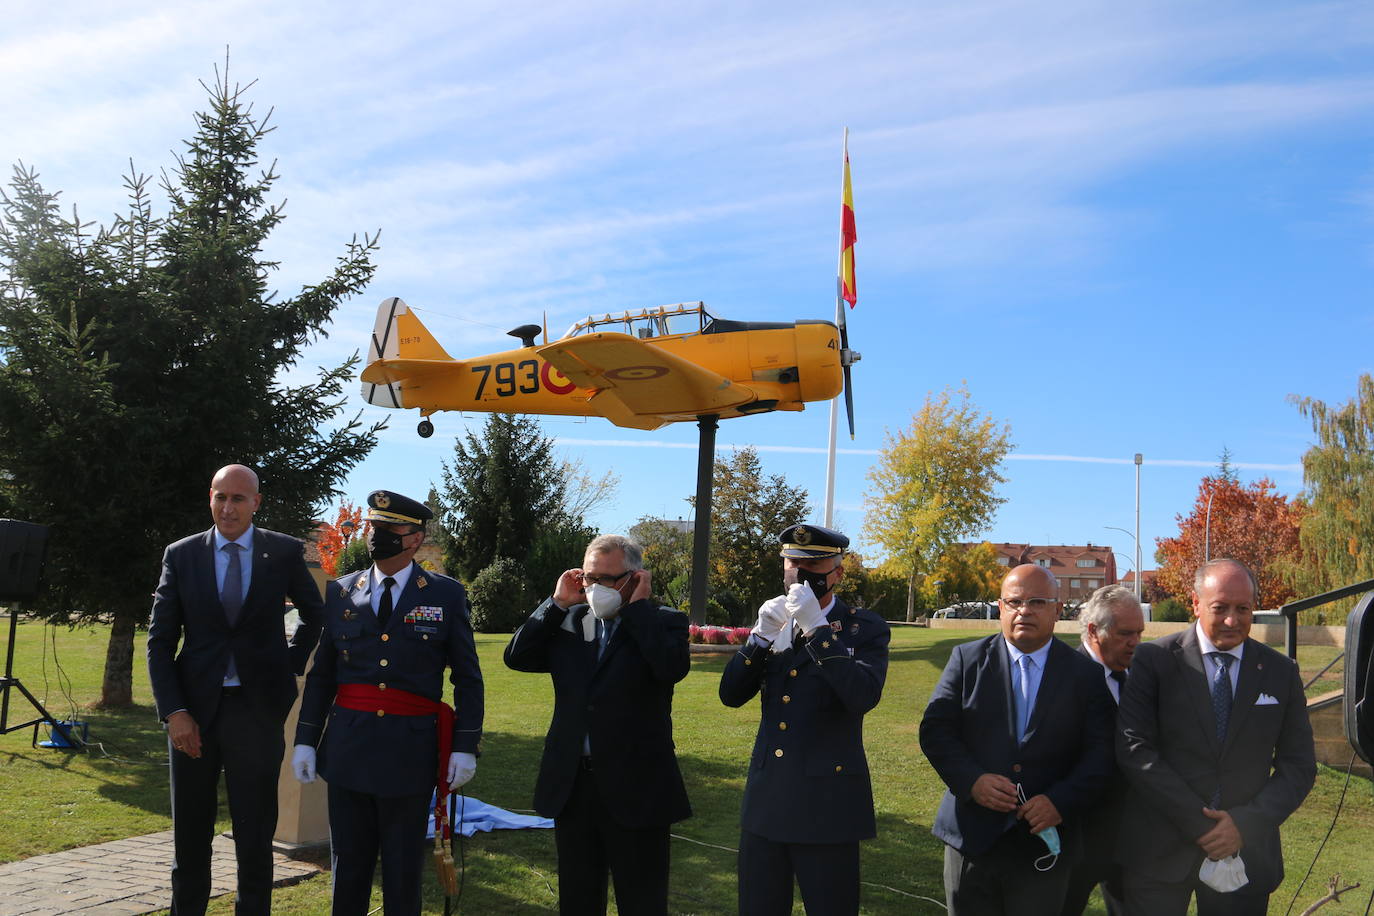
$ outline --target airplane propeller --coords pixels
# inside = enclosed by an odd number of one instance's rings
[[[855,439],[854,405],[853,398],[851,366],[862,359],[861,352],[849,349],[847,322],[842,320],[839,327],[841,348],[841,363],[843,370],[845,406],[851,440]]]

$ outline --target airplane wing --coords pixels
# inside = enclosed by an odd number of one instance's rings
[[[578,387],[595,390],[587,404],[618,425],[652,429],[662,424],[661,416],[710,414],[757,399],[756,391],[654,345],[620,333],[601,333],[562,339],[537,348],[537,353]]]

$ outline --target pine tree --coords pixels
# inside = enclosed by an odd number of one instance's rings
[[[0,261],[5,269],[0,297],[0,514],[52,525],[43,595],[28,610],[65,621],[112,621],[101,703],[112,707],[131,703],[134,630],[147,620],[162,549],[168,542],[209,526],[208,488],[216,468],[236,461],[257,469],[265,499],[258,523],[301,537],[309,532],[313,514],[338,494],[337,483],[375,446],[377,427],[340,417],[357,356],[306,381],[284,382],[306,346],[321,336],[338,303],[362,291],[373,274],[374,237],[352,238],[327,278],[282,301],[268,285],[277,263],[263,258],[263,243],[284,217],[281,206],[266,203],[277,176],[273,165],[258,171],[258,146],[272,129],[245,101],[246,88],[231,84],[226,70],[207,90],[209,109],[195,115],[195,132],[160,184],[169,204],[166,216],[155,216],[148,177],[129,168],[127,212],[94,231],[76,215],[62,217],[57,194],[44,190],[34,169],[16,164],[9,193],[0,194]]]

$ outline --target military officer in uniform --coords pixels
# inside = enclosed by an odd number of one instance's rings
[[[445,793],[473,778],[483,717],[483,686],[464,587],[455,580],[423,569],[412,559],[424,540],[424,525],[433,515],[425,505],[393,492],[378,489],[367,497],[368,545],[372,567],[327,584],[324,630],[306,681],[292,763],[298,780],[309,783],[318,774],[327,780],[333,871],[332,908],[333,916],[362,916],[367,912],[374,869],[381,850],[384,911],[390,916],[420,913],[429,803],[438,785],[438,806],[445,804]],[[442,702],[444,668],[455,687],[452,709]]]
[[[809,915],[859,913],[859,841],[877,835],[870,779],[862,738],[863,718],[881,699],[888,662],[889,626],[878,614],[844,604],[832,591],[843,576],[842,558],[849,543],[847,536],[822,526],[792,525],[780,534],[785,593],[764,603],[746,645],[728,662],[718,689],[723,704],[737,708],[760,694],[762,713],[744,792],[739,859],[739,912],[759,916],[792,913],[794,877]]]

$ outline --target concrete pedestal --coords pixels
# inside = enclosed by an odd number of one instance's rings
[[[294,749],[294,739],[300,707],[299,695],[285,724],[286,751],[279,776],[278,791],[279,816],[274,839],[280,843],[296,846],[307,846],[328,843],[329,830],[326,783],[318,777],[313,783],[303,785],[296,780],[292,771],[291,760]],[[298,677],[298,692],[303,690],[305,677]]]

